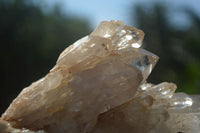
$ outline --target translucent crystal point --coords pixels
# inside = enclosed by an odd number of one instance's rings
[[[144,32],[133,27],[128,26],[123,24],[123,22],[119,21],[102,21],[99,26],[91,33],[91,36],[98,36],[106,38],[111,39],[112,42],[116,50],[117,49],[123,49],[129,47],[139,48],[142,44],[142,43],[144,36]]]
[[[135,57],[135,59],[131,61],[131,65],[135,66],[136,67],[142,72],[143,77],[143,81],[144,83],[152,71],[157,62],[159,58],[159,57],[150,52],[147,51],[141,48],[138,49],[138,55],[136,59]]]

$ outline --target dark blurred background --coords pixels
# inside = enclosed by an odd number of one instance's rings
[[[143,47],[159,56],[160,60],[147,81],[154,83],[159,83],[164,81],[176,83],[178,87],[177,91],[186,92],[190,94],[200,94],[200,11],[196,6],[200,7],[200,2],[193,0],[181,2],[158,0],[142,0],[138,2],[134,0],[127,0],[125,3],[124,0],[114,1],[101,0],[99,3],[91,0],[87,1],[75,0],[62,1],[50,0],[41,1],[39,0],[0,0],[0,45],[1,43],[0,54],[1,61],[0,70],[0,115],[8,107],[10,103],[19,93],[23,88],[47,74],[49,70],[53,67],[60,53],[68,46],[78,39],[88,34],[97,26],[100,21],[115,19],[124,21],[124,23],[141,29],[145,32],[145,37]]]

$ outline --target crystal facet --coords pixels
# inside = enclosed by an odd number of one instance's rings
[[[164,82],[157,85],[145,82],[159,58],[152,53],[140,48],[144,35],[143,31],[137,29],[129,26],[124,25],[122,21],[104,21],[89,35],[79,40],[64,50],[60,55],[55,66],[50,71],[46,76],[26,87],[12,103],[0,119],[0,132],[6,131],[15,132],[25,132],[30,133],[34,132],[61,133],[143,133],[158,133],[156,132],[173,133],[183,132],[192,133],[199,133],[200,129],[200,96],[190,96],[183,93],[174,93],[176,89],[176,84]]]

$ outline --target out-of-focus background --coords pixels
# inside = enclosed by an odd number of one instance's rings
[[[19,93],[22,89],[45,75],[55,64],[60,52],[64,50],[68,46],[78,39],[88,34],[97,26],[100,21],[107,20],[122,20],[126,24],[142,29],[146,33],[145,37],[143,47],[159,56],[160,60],[153,71],[148,81],[156,84],[164,81],[177,83],[178,91],[186,92],[190,94],[200,94],[200,1],[198,0],[142,0],[85,0],[42,0],[0,0],[0,59],[1,63],[0,68],[0,115],[7,108],[10,103]]]

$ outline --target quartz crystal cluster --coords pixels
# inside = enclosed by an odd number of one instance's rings
[[[60,55],[55,66],[46,76],[26,87],[10,105],[0,119],[0,132],[22,133],[114,133],[200,133],[200,96],[196,95],[190,96],[183,93],[174,93],[176,89],[176,84],[164,82],[156,85],[145,82],[159,58],[152,53],[140,48],[144,35],[143,31],[123,24],[121,21],[103,21],[91,34],[79,40],[64,50]]]

